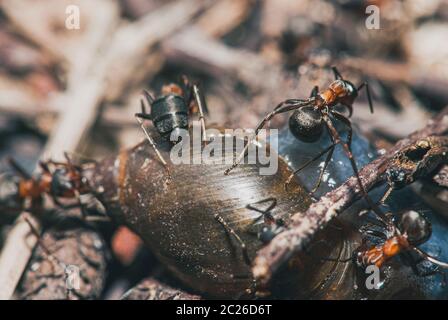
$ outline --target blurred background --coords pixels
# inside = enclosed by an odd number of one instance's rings
[[[83,157],[99,159],[140,142],[143,137],[134,117],[142,90],[147,89],[156,95],[163,84],[177,81],[183,73],[201,84],[209,106],[209,122],[216,122],[232,128],[253,128],[264,114],[285,98],[306,98],[315,84],[325,87],[332,78],[330,67],[335,65],[345,77],[355,83],[368,80],[374,97],[375,115],[371,116],[364,93],[355,105],[353,123],[381,149],[423,126],[431,116],[448,103],[448,0],[332,0],[214,0],[2,0],[0,4],[0,171],[9,170],[5,157],[12,156],[31,173],[39,158],[60,158],[63,151],[71,151]],[[110,254],[101,258],[103,278],[89,297],[117,298],[141,279],[158,268],[150,253],[142,249],[139,239],[126,229],[106,224],[95,235]],[[365,22],[371,14],[365,11],[370,4],[379,9],[379,29],[368,29]],[[15,218],[4,214],[0,220],[1,246]],[[79,28],[67,28],[67,23],[76,12],[79,8]],[[282,127],[287,117],[279,117],[272,122],[271,127]],[[17,296],[31,294],[26,285]]]

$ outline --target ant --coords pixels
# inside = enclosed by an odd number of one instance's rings
[[[144,124],[144,120],[151,120],[157,131],[164,140],[169,141],[172,133],[182,129],[188,129],[189,123],[189,117],[191,113],[198,112],[203,136],[203,141],[206,141],[206,131],[204,114],[207,110],[206,104],[197,84],[191,84],[186,76],[182,76],[182,86],[173,83],[163,86],[161,90],[161,96],[156,99],[146,90],[143,91],[143,97],[141,100],[141,112],[135,114],[136,119],[140,125],[157,156],[165,168],[169,180],[171,180],[171,174],[167,163],[158,149],[156,144],[146,128]],[[146,106],[145,101],[150,107],[150,114],[146,110]]]
[[[357,179],[362,192],[366,199],[370,199],[360,179],[358,169],[351,150],[352,134],[352,127],[349,119],[353,112],[353,104],[359,92],[362,88],[366,88],[370,110],[373,114],[373,106],[368,83],[364,82],[357,87],[349,81],[344,79],[336,67],[332,67],[335,79],[326,90],[319,92],[318,86],[314,86],[309,99],[288,99],[282,102],[271,112],[264,117],[255,130],[255,137],[268,121],[270,121],[276,115],[294,110],[294,112],[289,119],[289,126],[290,130],[297,139],[309,143],[316,142],[321,136],[325,126],[328,131],[331,141],[331,145],[292,174],[285,184],[285,188],[289,184],[295,174],[325,154],[327,155],[324,165],[321,169],[319,177],[311,193],[315,192],[319,186],[322,180],[324,172],[332,157],[334,149],[337,144],[341,144],[350,162]],[[348,128],[347,142],[342,141],[341,137],[333,124],[332,118],[343,123]],[[236,159],[231,167],[224,171],[226,175],[237,166],[244,157],[249,147],[249,143],[247,143],[244,149]],[[348,118],[334,108],[338,105],[345,106],[349,112]]]
[[[19,177],[13,176],[10,180],[2,181],[2,185],[8,184],[9,191],[0,199],[9,206],[24,209],[28,207],[34,208],[41,202],[45,194],[49,196],[58,207],[65,208],[70,207],[61,203],[59,199],[64,198],[76,198],[79,206],[82,210],[83,216],[85,216],[84,208],[80,199],[81,194],[86,194],[90,192],[90,188],[87,180],[82,174],[82,168],[72,163],[67,153],[63,153],[67,161],[66,163],[52,161],[40,162],[39,165],[42,171],[39,175],[32,176],[14,160],[10,157],[9,162],[12,168],[18,173]],[[11,181],[14,186],[11,186]]]
[[[283,219],[279,218],[277,219],[273,216],[272,211],[277,205],[277,200],[274,198],[269,198],[247,205],[246,208],[260,213],[262,214],[253,221],[252,225],[255,225],[260,219],[264,218],[264,224],[261,229],[257,234],[258,238],[265,244],[269,243],[274,237],[280,233],[285,230],[286,223]],[[254,206],[256,204],[268,203],[266,202],[270,202],[270,205],[264,209],[260,209]]]
[[[420,139],[408,147],[394,155],[392,161],[393,165],[386,170],[386,179],[389,187],[380,201],[380,203],[384,203],[393,190],[401,189],[417,180],[427,176],[430,174],[441,165],[448,162],[448,137],[431,136],[426,138]]]
[[[369,226],[359,229],[363,234],[380,240],[380,244],[369,247],[362,245],[356,250],[350,258],[346,259],[341,259],[323,258],[322,260],[342,262],[353,262],[359,267],[364,269],[371,265],[375,265],[379,269],[394,257],[401,255],[409,262],[414,273],[419,276],[428,276],[433,274],[439,270],[426,273],[421,272],[417,266],[418,263],[424,260],[428,261],[439,267],[446,269],[448,268],[448,263],[440,261],[417,247],[428,241],[432,233],[432,229],[431,224],[427,218],[419,212],[412,210],[408,210],[401,215],[398,226],[390,220],[386,227],[380,229]],[[413,251],[421,258],[417,261],[412,254]]]
[[[260,231],[256,233],[259,239],[265,244],[269,242],[278,234],[284,230],[285,222],[281,219],[275,219],[271,212],[273,208],[277,205],[277,200],[274,198],[268,198],[251,204],[245,205],[247,209],[255,211],[262,214],[251,223],[251,226],[255,225],[263,217],[265,225],[262,227]],[[251,264],[249,256],[247,251],[247,247],[245,243],[241,238],[227,223],[219,214],[215,214],[215,218],[224,228],[228,234],[232,235],[237,241],[240,245],[245,263],[249,266]],[[253,205],[259,204],[266,203],[270,202],[269,206],[265,209],[259,209]]]

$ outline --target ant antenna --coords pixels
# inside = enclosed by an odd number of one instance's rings
[[[359,91],[364,87],[365,87],[369,104],[370,111],[373,115],[374,112],[372,100],[369,86],[367,82],[365,82],[361,84],[357,89]]]
[[[332,70],[336,79],[338,80],[341,79],[339,80],[344,80],[342,76],[338,70],[334,65],[332,68]]]
[[[264,199],[260,201],[250,204],[246,205],[246,208],[252,210],[259,212],[264,214],[271,211],[277,204],[277,199],[272,197],[270,198]],[[255,204],[260,204],[271,201],[271,204],[264,210],[259,209],[253,206]]]

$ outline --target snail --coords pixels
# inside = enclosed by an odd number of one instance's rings
[[[296,183],[286,191],[284,187],[284,181],[291,172],[283,160],[279,159],[277,172],[272,175],[259,175],[260,162],[240,166],[231,176],[224,176],[225,164],[169,164],[172,181],[166,185],[165,171],[148,142],[142,142],[136,146],[105,159],[86,171],[97,197],[116,220],[124,223],[138,234],[164,265],[181,281],[196,291],[214,297],[236,298],[250,294],[253,283],[250,266],[250,262],[264,243],[262,231],[266,232],[266,223],[261,212],[268,205],[262,202],[273,197],[276,203],[271,212],[275,219],[287,220],[292,213],[303,211],[311,204],[311,199],[303,187]],[[164,158],[168,160],[172,144],[159,138],[157,145]],[[232,156],[236,154],[234,147],[225,145],[223,149],[224,156]],[[200,156],[201,151],[190,148],[192,158]],[[224,134],[217,134],[214,139],[225,139]],[[252,207],[261,209],[254,211]]]

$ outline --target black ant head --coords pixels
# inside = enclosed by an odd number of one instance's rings
[[[260,231],[258,235],[259,240],[265,244],[269,243],[275,237],[284,230],[283,224],[284,223],[279,221],[278,224],[274,224],[264,225]]]
[[[324,127],[324,123],[320,111],[311,106],[307,106],[299,109],[294,112],[291,116],[289,120],[289,126],[290,130],[295,137],[300,140],[304,142],[315,142],[321,137]]]
[[[406,236],[409,243],[415,246],[419,245],[425,242],[430,238],[432,231],[432,227],[430,222],[425,216],[418,212],[413,210],[410,210],[403,213],[400,220],[399,226],[399,230]]]
[[[51,187],[52,193],[58,196],[62,197],[68,194],[72,194],[73,192],[74,187],[75,187],[69,172],[66,168],[61,167],[59,168],[55,169],[52,175]]]

